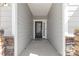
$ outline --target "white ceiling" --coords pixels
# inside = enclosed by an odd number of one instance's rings
[[[34,17],[35,16],[47,16],[52,4],[50,3],[29,3],[28,5]]]

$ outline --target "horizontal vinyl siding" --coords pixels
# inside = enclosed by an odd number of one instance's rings
[[[79,28],[79,5],[75,5],[77,4],[73,5],[68,5],[68,19],[69,17],[68,22],[68,32],[73,34],[75,29],[78,28]]]
[[[62,28],[63,30],[62,25],[63,23],[62,22],[63,18],[62,20],[62,13],[63,9],[62,11],[63,4],[53,4],[50,11],[48,17],[48,19],[47,24],[48,22],[47,29],[47,34],[48,32],[47,36],[48,34],[48,39],[51,43],[56,49],[60,55],[63,55],[63,50],[62,47],[63,49],[62,41],[63,43],[62,35],[63,37]]]
[[[1,9],[0,12],[1,10],[0,14],[1,26],[2,30],[3,28],[5,32],[4,33],[5,36],[9,36],[12,35],[12,7],[10,3],[8,6],[4,7],[5,6],[1,7],[0,8]]]
[[[17,20],[18,18],[17,23],[17,28],[18,26],[17,30],[17,34],[18,38],[17,42],[18,48],[17,46],[18,50],[17,48],[18,54],[18,55],[22,55],[21,54],[23,51],[27,46],[32,39],[32,30],[33,32],[32,27],[32,23],[33,19],[32,21],[32,16],[27,5],[28,4],[21,3],[20,5],[18,2],[17,7],[18,9],[17,10],[18,14],[17,12]]]

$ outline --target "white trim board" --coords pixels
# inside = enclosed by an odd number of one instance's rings
[[[17,56],[17,4],[12,3],[12,34],[14,37],[14,55]]]

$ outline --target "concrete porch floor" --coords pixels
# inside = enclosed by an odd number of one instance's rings
[[[23,52],[21,56],[59,56],[59,55],[55,49],[56,48],[52,47],[48,40],[44,39],[40,40],[42,39],[38,40],[32,40],[32,41],[25,51]]]

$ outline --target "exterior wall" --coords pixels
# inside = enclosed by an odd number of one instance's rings
[[[32,40],[32,36],[33,32],[32,34],[33,31],[32,26],[33,28],[32,24],[33,24],[32,20],[33,22],[32,18],[33,20],[31,13],[30,12],[27,4],[19,3],[21,4],[17,4],[17,49],[18,47],[17,51],[19,56],[21,53],[22,51],[23,53],[23,51],[31,40]]]
[[[6,36],[11,36],[12,34],[12,8],[11,4],[8,4],[8,6],[4,6],[0,7],[0,16],[1,24],[0,28],[3,29],[4,29],[5,33],[3,34]]]
[[[75,29],[78,28],[79,28],[79,3],[78,5],[74,4],[70,5],[69,3],[68,8],[68,32],[69,34],[73,34]]]
[[[48,16],[48,23],[47,21],[48,25],[47,27],[48,31],[48,36],[47,34],[48,38],[48,39],[51,43],[56,49],[59,53],[59,54],[63,55],[63,21],[62,16],[63,18],[62,13],[62,6],[63,4],[56,3],[58,4],[54,3],[56,4],[52,4],[52,6]]]

